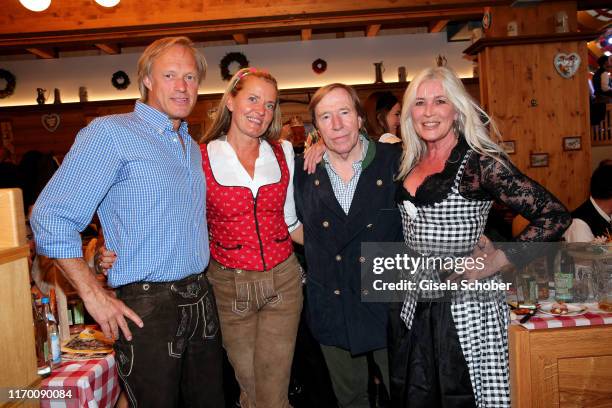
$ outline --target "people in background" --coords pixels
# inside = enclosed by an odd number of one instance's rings
[[[200,149],[189,135],[186,120],[196,103],[198,87],[205,73],[205,61],[187,37],[171,37],[154,41],[143,53],[138,62],[138,79],[141,96],[132,113],[100,117],[81,130],[63,163],[36,201],[31,220],[38,252],[54,259],[84,302],[86,308],[108,337],[113,337],[118,371],[131,406],[161,407],[195,406],[215,408],[224,407],[222,380],[222,352],[218,318],[212,288],[203,272],[209,261],[208,230],[206,220],[205,184]],[[115,289],[113,293],[103,288],[84,260],[79,232],[87,227],[95,211],[98,215],[104,231],[106,246],[118,255],[116,263],[108,272],[108,284]]]
[[[610,57],[611,56],[603,55],[597,59],[598,67],[593,76],[593,84],[595,97],[607,103],[612,97],[612,80],[611,76],[612,70],[612,61]]]
[[[401,120],[404,149],[398,177],[401,184],[396,198],[401,214],[405,243],[417,256],[482,258],[483,267],[466,270],[462,275],[445,270],[419,269],[414,276],[416,280],[450,281],[465,280],[498,280],[497,272],[510,263],[520,267],[538,254],[537,249],[527,246],[496,249],[483,234],[486,219],[493,201],[498,200],[531,221],[529,225],[517,238],[518,242],[558,240],[569,224],[570,217],[563,205],[541,186],[518,171],[495,142],[489,138],[489,132],[497,134],[496,128],[485,113],[471,98],[454,72],[444,67],[425,69],[416,76],[405,91]],[[391,337],[393,351],[397,361],[406,361],[402,372],[391,372],[394,378],[403,379],[403,386],[393,392],[402,407],[510,407],[507,329],[508,313],[504,292],[485,292],[471,298],[468,292],[444,292],[420,290],[418,282],[415,290],[407,291],[401,314],[406,327]]]
[[[284,123],[281,130],[280,140],[288,140],[293,146],[294,152],[298,154],[302,153],[304,150],[306,139],[305,127],[302,119],[298,116],[292,116],[291,119]]]
[[[206,199],[210,237],[211,262],[208,273],[215,292],[223,336],[223,343],[241,389],[240,401],[241,407],[289,407],[288,394],[289,378],[302,303],[301,268],[293,252],[292,239],[302,244],[302,224],[297,220],[293,192],[294,154],[291,142],[279,141],[281,122],[277,82],[268,72],[252,68],[238,70],[230,81],[219,105],[218,114],[202,141],[201,150],[207,185]]]
[[[573,219],[571,225],[564,234],[564,237],[567,242],[590,242],[599,237],[612,238],[612,162],[603,161],[595,170],[592,175],[590,183],[590,197],[571,213]]]
[[[313,96],[309,105],[312,120],[327,149],[312,175],[304,171],[304,158],[296,160],[295,193],[298,216],[304,225],[305,254],[308,271],[306,314],[308,324],[316,340],[320,343],[330,374],[334,390],[340,407],[370,407],[368,397],[368,354],[380,369],[379,378],[381,383],[389,385],[387,347],[387,334],[388,309],[386,304],[362,301],[363,293],[361,283],[361,243],[367,242],[399,241],[401,237],[399,213],[394,205],[395,190],[394,175],[397,168],[400,152],[400,147],[377,143],[368,138],[365,128],[365,115],[355,89],[342,84],[332,84],[320,88]]]
[[[598,68],[594,74],[592,80],[592,84],[594,92],[594,98],[591,104],[591,125],[597,125],[604,119],[606,110],[606,105],[612,101],[612,80],[611,76],[612,70],[612,61],[610,57],[611,56],[603,55],[597,59]]]
[[[21,186],[21,183],[19,175],[19,170],[13,159],[11,151],[0,142],[0,188],[17,188]]]
[[[399,101],[391,92],[385,91],[373,92],[367,99],[364,105],[366,117],[366,126],[369,136],[374,140],[384,143],[400,143],[401,139],[397,136],[399,132],[401,106]]]
[[[52,155],[47,153],[43,153],[35,150],[30,150],[23,155],[18,165],[19,177],[23,194],[24,205],[26,214],[30,212],[32,207],[38,196],[45,186],[49,181],[59,166]]]

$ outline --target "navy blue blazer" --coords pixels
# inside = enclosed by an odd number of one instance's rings
[[[360,301],[362,294],[367,296],[367,291],[362,291],[360,275],[361,242],[375,242],[402,241],[401,218],[394,200],[396,187],[393,177],[397,172],[401,151],[397,145],[370,142],[362,166],[362,170],[348,216],[344,212],[334,194],[328,175],[323,163],[318,164],[315,174],[309,175],[303,171],[303,158],[296,158],[294,181],[295,199],[298,217],[303,224],[307,270],[306,318],[313,335],[321,344],[335,346],[348,350],[354,355],[386,347],[388,308],[386,304]]]

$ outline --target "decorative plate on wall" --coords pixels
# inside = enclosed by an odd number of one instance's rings
[[[41,121],[43,126],[47,131],[52,132],[53,132],[59,127],[60,123],[60,116],[56,113],[52,113],[54,114],[45,114],[41,116]]]
[[[576,53],[564,54],[566,53],[557,53],[554,58],[554,64],[555,68],[559,74],[564,78],[568,79],[574,76],[578,69],[581,63],[581,57]]]

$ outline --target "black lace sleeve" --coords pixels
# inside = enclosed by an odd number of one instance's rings
[[[541,185],[522,173],[509,160],[502,163],[490,157],[477,154],[473,152],[466,166],[460,186],[460,193],[465,197],[471,199],[490,199],[503,203],[527,219],[531,223],[514,239],[519,242],[549,242],[559,240],[563,233],[569,226],[571,222],[571,217],[564,205]],[[502,248],[508,258],[515,266],[520,267],[537,257],[537,247],[526,245],[514,246]]]

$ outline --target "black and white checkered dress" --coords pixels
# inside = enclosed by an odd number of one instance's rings
[[[451,311],[464,357],[467,363],[474,395],[477,407],[510,407],[510,402],[507,334],[508,320],[508,311],[503,296],[465,296],[457,295],[452,298]],[[470,254],[483,232],[492,201],[466,199],[459,194],[459,186],[466,164],[474,151],[468,149],[458,170],[450,192],[444,200],[428,205],[414,205],[408,199],[399,205],[402,218],[403,230],[406,244],[418,253],[429,256],[460,256]],[[417,291],[408,291],[400,315],[410,330],[415,314],[417,299],[441,297],[437,292],[424,293]],[[424,270],[418,278],[439,279],[434,272]]]

